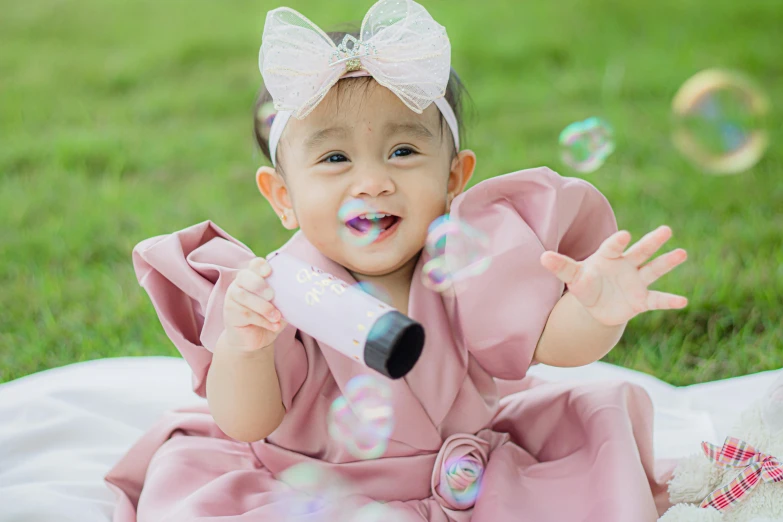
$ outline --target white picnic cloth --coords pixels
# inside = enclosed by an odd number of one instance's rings
[[[0,522],[110,522],[115,496],[105,485],[103,477],[139,438],[168,410],[205,402],[191,391],[191,371],[183,359],[171,357],[120,357],[82,362],[37,373],[0,385]],[[621,379],[639,384],[649,392],[655,406],[654,440],[656,456],[665,458],[685,456],[698,451],[700,441],[722,442],[735,419],[748,402],[758,399],[776,377],[779,370],[684,387],[675,387],[647,374],[600,362],[577,368],[556,368],[539,365],[532,367],[529,373],[553,381],[595,381]]]

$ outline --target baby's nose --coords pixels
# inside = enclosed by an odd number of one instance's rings
[[[386,194],[386,195],[394,193],[395,189],[395,185],[391,176],[382,168],[376,168],[374,169],[368,169],[358,174],[354,186],[354,198],[362,195],[366,195],[374,198]]]

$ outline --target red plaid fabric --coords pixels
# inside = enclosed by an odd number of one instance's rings
[[[730,484],[714,491],[703,501],[700,507],[705,508],[711,506],[721,512],[726,511],[739,502],[760,482],[778,482],[783,481],[783,464],[775,457],[759,452],[751,445],[737,438],[727,437],[721,449],[707,442],[702,442],[702,448],[707,457],[716,464],[723,467],[743,468]]]

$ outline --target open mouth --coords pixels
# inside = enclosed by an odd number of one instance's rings
[[[393,215],[383,214],[367,214],[352,218],[345,223],[350,228],[363,234],[367,233],[373,229],[377,229],[381,233],[391,228],[399,222],[402,218]]]

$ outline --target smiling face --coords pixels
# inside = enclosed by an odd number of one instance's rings
[[[434,103],[420,114],[414,113],[393,93],[370,78],[341,79],[340,88],[333,88],[315,110],[302,120],[291,118],[286,125],[278,149],[278,160],[284,172],[283,176],[268,167],[262,167],[257,174],[259,188],[279,215],[289,208],[293,211],[284,222],[287,229],[300,228],[307,239],[326,256],[352,272],[372,276],[381,276],[393,273],[414,262],[425,243],[429,224],[448,210],[451,200],[465,188],[475,165],[475,155],[467,150],[455,155],[453,139],[447,125],[441,126],[441,114]],[[357,230],[366,228],[367,222],[351,218],[361,211],[360,204],[366,204],[379,212],[393,215],[380,219],[376,227],[388,229],[369,245]],[[340,208],[360,209],[346,215]]]

